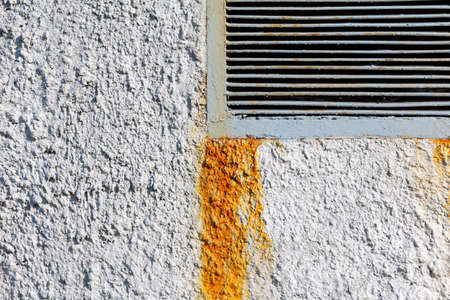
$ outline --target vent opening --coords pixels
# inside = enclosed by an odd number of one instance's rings
[[[363,116],[450,116],[450,6],[448,1],[402,1],[370,0],[344,1],[259,1],[227,0],[225,6],[225,29],[226,107],[234,116],[331,116],[340,115]]]

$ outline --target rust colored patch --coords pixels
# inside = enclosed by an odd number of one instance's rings
[[[443,139],[439,140],[433,140],[434,145],[435,143],[435,148],[433,154],[433,158],[436,164],[441,165],[442,165],[444,161],[448,158],[450,151],[450,139]]]
[[[450,173],[449,168],[450,168],[448,160],[450,153],[450,139],[443,139],[439,140],[433,140],[435,147],[433,153],[433,159],[435,163],[438,176],[448,180]],[[450,218],[450,189],[448,192],[448,198],[445,207],[447,211],[447,217]]]
[[[264,231],[264,225],[261,219],[263,207],[260,201],[261,197],[261,185],[256,153],[261,141],[252,139],[223,139],[209,140],[205,143],[204,155],[198,185],[201,204],[201,217],[203,226],[201,256],[202,269],[201,274],[201,290],[205,299],[241,299],[249,294],[246,285],[249,254],[247,246],[247,239],[253,239],[258,249],[263,256],[267,254],[271,247],[271,241]]]

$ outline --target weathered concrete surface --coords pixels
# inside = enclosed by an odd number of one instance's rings
[[[193,299],[197,288],[199,244],[196,229],[197,203],[193,195],[196,178],[196,142],[192,130],[202,94],[205,65],[204,42],[204,4],[199,1],[34,1],[0,1],[0,150],[0,298],[98,298],[124,298],[141,296],[151,299]]]
[[[267,143],[260,149],[263,190],[267,228],[274,244],[275,264],[272,277],[268,283],[276,286],[275,292],[283,299],[448,299],[448,233],[447,212],[444,206],[448,199],[449,177],[439,172],[439,167],[432,161],[434,145],[428,141],[377,139],[348,139],[344,140],[313,140],[284,142],[280,145]]]
[[[205,74],[205,1],[176,0],[172,1],[59,1],[3,0],[0,4],[0,298],[94,298],[193,299],[199,294],[200,254],[198,203],[195,189],[198,172],[198,149],[204,138],[204,102],[202,98]],[[437,172],[432,157],[433,144],[429,141],[378,139],[284,141],[279,145],[267,141],[259,148],[266,229],[273,242],[274,262],[261,264],[254,256],[249,267],[249,292],[253,299],[378,299],[445,299],[448,293],[448,223],[444,206],[448,196],[449,177]]]

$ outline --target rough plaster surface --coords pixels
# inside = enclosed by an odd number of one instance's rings
[[[0,298],[102,298],[193,299],[197,288],[199,243],[196,228],[197,203],[193,195],[196,178],[196,138],[191,133],[201,97],[205,66],[204,42],[205,22],[204,4],[199,1],[150,1],[128,0],[114,1],[2,0],[0,4],[0,286]]]
[[[195,194],[198,154],[196,149],[201,143],[204,123],[198,113],[204,111],[202,96],[205,72],[205,2],[184,0],[63,1],[1,0],[0,5],[0,298],[93,298],[194,299],[198,294],[199,258],[198,202]],[[252,299],[448,299],[448,238],[446,213],[442,205],[446,200],[449,181],[435,172],[431,142],[396,139],[286,140],[279,145],[268,142],[259,148],[267,231],[273,242],[274,262],[261,265],[255,257],[249,269],[249,286]]]
[[[448,226],[445,205],[448,196],[449,178],[439,173],[432,160],[433,146],[429,141],[374,139],[345,139],[341,140],[313,140],[284,142],[280,145],[267,143],[260,148],[262,179],[267,229],[273,240],[275,259],[272,276],[266,286],[275,285],[276,289],[267,289],[278,298],[285,299],[448,299]]]

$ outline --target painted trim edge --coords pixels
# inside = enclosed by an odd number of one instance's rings
[[[381,137],[424,138],[445,139],[450,138],[450,118],[430,117],[418,117],[414,118],[396,117],[387,117],[381,118],[369,117],[365,118],[357,117],[352,118],[348,117],[309,117],[302,119],[227,119],[223,121],[214,123],[209,123],[209,133],[212,138],[226,137],[239,138],[247,137],[262,138],[290,139],[301,138],[329,138],[352,137]]]

